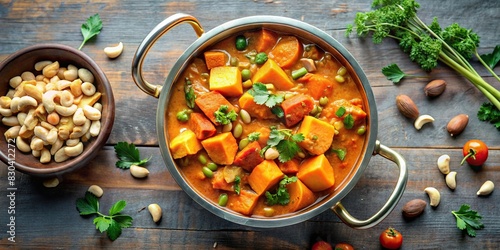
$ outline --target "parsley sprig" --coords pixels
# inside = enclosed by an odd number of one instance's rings
[[[96,15],[91,16],[87,19],[85,23],[82,24],[81,28],[81,32],[83,36],[83,40],[81,44],[78,49],[79,51],[83,47],[85,43],[93,37],[99,34],[102,28],[102,22],[98,13],[94,14]]]
[[[487,102],[482,104],[477,114],[478,119],[481,121],[488,121],[494,125],[499,131],[500,129],[500,110],[492,104]]]
[[[115,151],[116,154],[119,159],[116,163],[116,167],[124,169],[129,169],[131,165],[136,165],[141,166],[148,162],[151,158],[151,157],[145,159],[141,159],[139,151],[133,143],[122,142],[118,142],[114,147]]]
[[[280,180],[279,184],[275,194],[270,193],[272,192],[266,191],[265,195],[266,199],[266,203],[271,206],[272,205],[278,204],[283,205],[287,205],[290,201],[290,195],[286,186],[289,184],[297,181],[297,177],[295,176],[289,177],[285,175],[281,181]]]
[[[397,64],[393,63],[382,68],[382,72],[386,77],[386,78],[394,83],[398,83],[404,78],[424,78],[425,76],[414,75],[405,73],[401,70]]]
[[[222,125],[225,125],[235,121],[238,115],[237,114],[234,110],[229,111],[229,107],[226,105],[221,105],[218,110],[214,113],[216,121],[217,122]]]
[[[281,110],[280,104],[284,101],[284,97],[282,95],[274,94],[268,91],[268,90],[265,84],[256,82],[252,85],[252,89],[249,90],[249,94],[253,96],[255,104],[264,105],[270,108],[273,114],[277,115],[280,119],[284,114],[282,108]]]
[[[87,215],[97,215],[93,222],[98,230],[102,233],[106,232],[109,239],[115,241],[121,234],[123,228],[127,228],[131,226],[133,220],[131,216],[120,213],[125,208],[126,204],[125,200],[121,200],[112,205],[112,206],[109,210],[109,215],[106,215],[100,212],[99,202],[97,197],[90,192],[86,192],[85,197],[77,199],[76,204],[77,209],[82,216]]]
[[[455,216],[457,224],[457,227],[461,230],[466,230],[467,234],[472,237],[476,237],[476,231],[474,230],[478,230],[484,228],[482,221],[481,222],[482,217],[478,212],[471,209],[470,210],[470,205],[466,204],[462,204],[459,210],[457,211],[452,211],[451,213]]]
[[[303,134],[299,133],[300,134],[293,134],[291,130],[287,129],[277,129],[276,127],[272,127],[267,144],[261,151],[263,154],[269,147],[274,147],[278,150],[279,154],[278,160],[281,162],[286,162],[292,159],[297,153],[301,151],[300,147],[297,143],[302,141],[305,139]]]

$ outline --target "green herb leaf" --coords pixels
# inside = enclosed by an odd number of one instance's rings
[[[266,203],[271,206],[272,205],[278,204],[283,205],[287,205],[290,201],[290,195],[286,186],[287,185],[291,183],[296,182],[298,178],[295,176],[289,177],[285,175],[281,181],[280,182],[276,191],[277,192],[273,194],[267,190],[265,194],[266,198]]]
[[[470,205],[466,204],[463,204],[458,211],[452,211],[451,213],[455,216],[456,220],[457,226],[460,230],[466,230],[467,234],[472,237],[476,237],[476,231],[474,230],[478,230],[484,228],[482,221],[481,222],[482,217],[478,212],[471,209],[470,210]]]
[[[386,78],[394,83],[398,83],[406,76],[407,76],[399,67],[397,64],[391,64],[387,66],[382,68],[382,72],[386,77]]]
[[[260,132],[250,132],[252,133],[248,134],[248,140],[251,142],[259,140],[260,136]]]
[[[79,210],[80,215],[86,215],[97,214],[99,210],[99,205],[98,200],[96,196],[89,192],[86,192],[85,196],[86,197],[77,199],[76,204],[78,212]]]
[[[492,69],[496,67],[496,66],[500,60],[500,45],[497,45],[491,54],[484,54],[480,56],[483,61]]]
[[[110,208],[109,213],[111,216],[115,215],[119,213],[125,208],[126,204],[127,203],[123,200],[121,200],[117,202]]]
[[[241,191],[241,187],[240,186],[241,180],[240,176],[236,176],[234,180],[234,189],[235,193],[239,195]]]
[[[352,129],[354,125],[354,119],[352,115],[351,114],[347,114],[344,118],[343,123],[344,123],[344,127],[347,129]]]
[[[214,114],[215,116],[216,122],[220,123],[221,125],[225,125],[235,121],[238,115],[237,114],[234,110],[229,111],[229,107],[226,105],[221,105],[217,111],[216,110]]]
[[[347,109],[343,106],[339,107],[335,114],[336,114],[337,117],[341,117],[345,114],[346,110]]]
[[[122,142],[118,142],[114,147],[116,155],[120,159],[116,162],[115,166],[124,169],[129,169],[131,165],[136,165],[141,166],[148,162],[149,161],[151,157],[146,159],[141,160],[139,151],[133,143]]]
[[[111,220],[111,222],[107,230],[107,235],[109,239],[113,241],[117,239],[121,234],[122,232],[122,228],[119,223],[118,224],[115,220]]]
[[[278,95],[270,93],[267,89],[266,85],[258,82],[252,85],[252,89],[249,90],[249,92],[254,98],[254,102],[257,104],[261,105],[265,105],[270,108],[272,108],[278,105],[282,102],[283,102],[284,98],[282,95]]]
[[[127,228],[131,226],[133,220],[131,216],[127,215],[118,214],[112,218],[118,223],[118,225],[122,228]]]
[[[185,81],[184,88],[186,104],[189,108],[193,109],[195,106],[195,100],[196,98],[193,87],[192,86],[192,82],[188,79],[190,78],[186,78]]]
[[[99,34],[102,28],[102,22],[99,16],[100,15],[96,13],[95,15],[89,17],[84,24],[82,24],[81,28],[81,32],[83,36],[83,41],[78,49],[79,51],[83,47],[86,42],[93,37]]]
[[[487,121],[491,123],[499,130],[500,130],[500,110],[494,105],[490,103],[483,103],[480,108],[477,114],[478,119],[482,121]]]
[[[344,149],[333,149],[332,147],[331,151],[335,153],[342,162],[344,160],[347,153],[348,152]]]
[[[97,217],[95,218],[94,218],[93,222],[98,230],[102,233],[104,233],[109,227],[112,222],[112,220],[111,218],[103,217]]]
[[[291,130],[283,129],[279,130],[274,127],[271,130],[269,138],[266,146],[261,151],[263,154],[269,147],[274,147],[278,150],[279,154],[278,160],[281,162],[286,162],[292,159],[297,153],[301,151],[300,147],[297,143],[302,141],[305,139],[303,134],[292,134]]]

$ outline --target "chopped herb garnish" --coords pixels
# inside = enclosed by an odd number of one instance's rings
[[[476,231],[474,230],[478,230],[484,228],[484,226],[482,222],[481,223],[482,216],[476,211],[470,209],[470,205],[466,204],[463,204],[458,211],[452,211],[451,213],[455,216],[457,224],[457,228],[461,230],[466,230],[467,234],[472,237],[476,237]]]
[[[352,115],[351,114],[347,114],[344,118],[343,123],[344,123],[344,127],[347,129],[349,129],[353,128],[354,124],[354,119]]]
[[[278,158],[280,162],[286,162],[292,159],[297,153],[301,151],[300,147],[297,143],[302,141],[305,139],[303,134],[292,134],[292,131],[288,129],[281,129],[279,130],[274,127],[271,130],[269,138],[266,145],[261,151],[263,154],[269,147],[276,147],[279,153],[279,157]]]
[[[344,149],[333,149],[332,147],[331,151],[335,153],[342,162],[344,160],[347,153],[348,152]]]
[[[250,132],[252,133],[248,134],[248,140],[251,142],[259,140],[260,136],[260,132]]]
[[[114,241],[120,236],[123,228],[127,228],[131,226],[133,220],[131,216],[123,214],[121,214],[122,210],[125,208],[126,204],[125,200],[121,200],[112,205],[109,211],[109,215],[102,214],[99,210],[99,202],[97,197],[90,192],[86,192],[85,197],[77,199],[76,204],[77,209],[81,215],[97,215],[93,222],[98,230],[102,233],[106,232],[109,239]]]
[[[185,80],[184,88],[186,104],[189,108],[193,109],[195,106],[195,100],[196,98],[193,87],[192,88],[192,83],[187,77]]]
[[[225,125],[235,121],[238,115],[237,114],[234,110],[229,111],[229,107],[226,105],[221,105],[217,111],[216,110],[214,114],[215,116],[216,122],[220,123],[221,125]]]
[[[345,114],[346,110],[347,109],[343,106],[339,107],[335,114],[336,114],[337,117],[341,117]]]
[[[288,177],[285,175],[281,181],[280,181],[277,189],[275,194],[273,194],[268,191],[267,190],[265,194],[266,198],[266,203],[269,205],[276,205],[274,204],[287,205],[290,201],[290,195],[286,186],[287,185],[289,184],[297,181],[297,177],[296,176]]]
[[[267,89],[266,85],[261,83],[254,83],[249,91],[249,92],[254,98],[254,102],[257,104],[261,105],[265,105],[270,108],[272,108],[281,103],[284,99],[282,95],[278,95],[270,93]]]
[[[241,180],[240,176],[236,176],[234,180],[234,189],[235,193],[239,195],[241,191],[241,187],[240,186]]]
[[[500,129],[500,111],[497,107],[490,103],[483,103],[480,108],[477,114],[478,119],[482,121],[488,121],[494,125],[499,131]]]
[[[116,163],[116,167],[124,169],[129,169],[131,165],[136,165],[141,166],[148,162],[149,161],[151,157],[146,159],[142,159],[141,160],[139,151],[133,143],[122,142],[118,142],[114,147],[115,151],[116,154],[119,159]]]

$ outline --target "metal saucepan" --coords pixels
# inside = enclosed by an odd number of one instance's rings
[[[376,138],[378,128],[376,103],[370,86],[367,77],[358,63],[348,51],[339,42],[323,31],[306,23],[293,19],[276,16],[249,16],[224,23],[205,33],[197,18],[189,15],[180,13],[169,17],[155,27],[146,37],[139,46],[134,57],[132,65],[132,75],[137,86],[146,93],[159,99],[157,110],[156,124],[160,148],[163,159],[170,173],[185,192],[200,205],[214,214],[229,221],[243,225],[266,228],[279,227],[295,224],[309,219],[329,209],[333,210],[342,221],[353,228],[368,228],[377,224],[385,218],[394,208],[403,194],[407,181],[407,170],[404,158],[396,152],[380,143]],[[212,45],[232,35],[248,30],[254,30],[264,28],[295,35],[316,44],[324,50],[334,55],[348,70],[364,96],[363,101],[368,116],[367,129],[363,153],[359,158],[351,173],[347,176],[348,180],[336,187],[334,192],[315,204],[295,213],[279,217],[261,218],[247,216],[224,209],[201,195],[189,185],[178,168],[169,150],[166,119],[172,86],[178,79],[191,61]],[[349,193],[359,180],[367,167],[372,154],[378,154],[396,163],[399,169],[399,177],[393,192],[383,207],[373,217],[363,220],[352,217],[340,202]],[[170,71],[163,85],[151,84],[144,79],[142,71],[143,62],[148,52],[159,38],[173,28],[182,23],[187,23],[191,25],[198,37],[185,51],[178,59]]]

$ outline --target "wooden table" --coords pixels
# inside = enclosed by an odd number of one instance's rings
[[[375,46],[370,40],[344,36],[345,26],[353,21],[356,12],[369,11],[371,2],[366,0],[342,1],[287,1],[259,0],[237,1],[91,1],[0,1],[0,60],[26,46],[45,42],[65,44],[77,48],[81,42],[80,25],[91,15],[99,13],[104,25],[102,32],[82,49],[103,68],[112,85],[116,102],[116,118],[112,133],[106,146],[88,166],[64,176],[61,184],[54,188],[43,188],[42,180],[20,173],[16,173],[15,220],[15,243],[8,241],[9,206],[6,165],[2,163],[0,170],[0,248],[34,249],[38,248],[191,249],[308,249],[318,237],[331,243],[348,242],[358,249],[380,249],[378,237],[383,229],[392,226],[404,233],[403,249],[498,249],[500,245],[500,191],[494,191],[489,197],[477,197],[476,192],[483,182],[489,179],[500,185],[500,133],[491,125],[478,120],[475,114],[486,98],[466,80],[441,64],[429,74],[433,79],[445,79],[449,84],[443,95],[436,99],[427,99],[422,90],[427,80],[406,80],[395,86],[381,74],[381,67],[395,62],[408,73],[424,74],[391,39]],[[169,174],[161,157],[155,125],[157,100],[139,91],[131,77],[131,63],[136,48],[151,29],[165,18],[179,12],[191,14],[198,18],[207,31],[234,18],[259,14],[279,15],[302,20],[325,31],[345,45],[363,67],[373,88],[379,115],[378,140],[401,153],[407,161],[409,177],[405,193],[394,211],[376,227],[363,230],[352,229],[341,222],[332,211],[327,211],[307,221],[283,228],[265,229],[246,227],[226,221],[205,210],[186,195]],[[490,53],[498,43],[500,2],[475,0],[421,0],[420,16],[427,24],[437,15],[443,26],[456,22],[477,32],[481,38],[480,54]],[[394,165],[376,155],[362,177],[343,203],[353,215],[362,219],[371,216],[382,206],[392,191],[398,174]],[[106,194],[99,200],[104,210],[120,199],[128,201],[125,212],[134,218],[132,227],[125,230],[114,243],[95,229],[91,219],[79,216],[74,203],[93,183],[101,186]],[[162,83],[177,58],[197,37],[188,25],[181,25],[163,37],[148,55],[144,67],[146,78],[151,82]],[[116,158],[113,146],[122,140],[138,146],[142,156],[152,156],[148,167],[152,174],[145,180],[134,179],[129,172],[115,167]],[[468,203],[483,216],[485,228],[477,232],[477,237],[471,238],[456,228],[452,210],[456,210],[464,203]],[[417,104],[421,113],[431,115],[437,120],[419,131],[397,111],[394,98],[399,94],[409,94]],[[462,144],[473,138],[484,140],[490,147],[488,162],[479,170],[460,165]],[[441,193],[441,204],[434,209],[427,205],[423,216],[408,222],[402,217],[401,208],[408,201],[415,198],[429,200],[423,189],[434,185]],[[435,164],[441,154],[450,154],[452,169],[458,172],[458,188],[454,191],[449,190]],[[455,138],[449,136],[445,128],[448,121],[458,113],[468,114],[471,120],[465,131]],[[124,42],[125,51],[118,59],[110,60],[104,54],[102,48]],[[158,203],[163,209],[163,219],[156,225],[145,207],[151,203]],[[483,69],[480,74],[499,89],[499,84]]]

